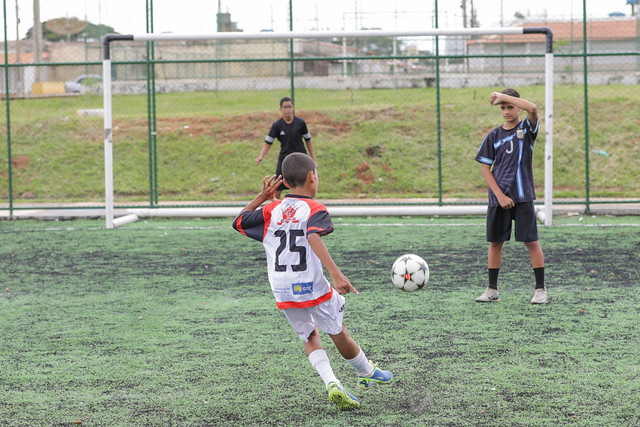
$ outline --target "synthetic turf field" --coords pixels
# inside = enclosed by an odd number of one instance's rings
[[[355,389],[356,377],[326,336],[322,336],[336,375],[362,400],[361,410],[343,413],[328,401],[324,385],[308,362],[301,343],[276,307],[268,285],[263,246],[231,230],[231,219],[140,221],[115,230],[105,230],[103,221],[36,222],[32,221],[0,222],[0,314],[0,424],[5,425],[143,425],[584,425],[640,425],[640,291],[640,217],[558,218],[554,227],[539,227],[545,255],[550,304],[532,306],[533,276],[525,246],[514,241],[506,245],[500,279],[502,303],[482,304],[473,301],[485,288],[487,244],[484,240],[484,220],[479,218],[334,218],[336,232],[323,238],[336,261],[361,294],[348,296],[345,319],[350,331],[371,359],[394,373],[394,383],[365,392]],[[431,266],[431,280],[425,289],[411,294],[396,290],[390,282],[390,265],[400,255],[409,251],[423,256]]]

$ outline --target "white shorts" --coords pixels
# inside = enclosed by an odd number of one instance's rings
[[[308,337],[316,327],[324,332],[332,335],[339,334],[342,330],[343,318],[345,306],[345,298],[333,289],[332,298],[316,306],[304,308],[292,308],[281,310],[298,335],[304,342],[308,342]]]

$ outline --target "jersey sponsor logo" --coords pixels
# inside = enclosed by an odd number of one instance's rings
[[[294,207],[290,206],[283,211],[283,216],[281,221],[276,224],[279,226],[285,223],[297,223],[300,221],[295,218],[296,213],[296,209]]]
[[[342,313],[343,312],[345,308],[345,304],[342,304],[338,311],[338,312]]]
[[[292,286],[293,294],[296,295],[310,294],[313,293],[313,282],[306,282],[302,283],[293,283]]]
[[[280,135],[285,135],[287,134],[283,131],[285,130],[281,130]]]

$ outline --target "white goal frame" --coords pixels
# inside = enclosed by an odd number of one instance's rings
[[[457,36],[466,35],[507,35],[544,34],[546,38],[545,68],[545,152],[544,208],[538,211],[537,215],[544,225],[552,225],[553,179],[553,34],[549,27],[489,27],[485,28],[434,29],[414,31],[396,31],[374,30],[346,31],[277,32],[246,33],[242,32],[225,32],[210,34],[154,34],[150,33],[135,35],[108,34],[103,39],[103,90],[104,124],[105,192],[105,210],[106,228],[108,229],[137,220],[137,216],[133,214],[114,220],[113,157],[112,100],[112,92],[110,46],[113,41],[168,41],[278,39],[356,38],[381,37]],[[468,212],[461,206],[454,211],[463,214],[478,211],[472,207]],[[375,206],[370,214],[375,215]]]

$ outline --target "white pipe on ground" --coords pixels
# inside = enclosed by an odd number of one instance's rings
[[[139,217],[137,215],[133,214],[129,214],[124,216],[116,218],[112,220],[113,227],[117,227],[138,221]]]

